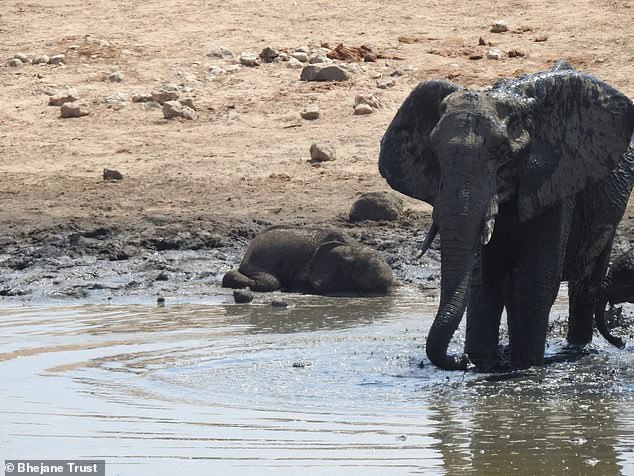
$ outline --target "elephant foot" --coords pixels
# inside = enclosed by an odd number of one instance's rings
[[[599,352],[589,344],[569,344],[561,351],[553,355],[544,358],[544,364],[547,365],[559,363],[573,363],[588,355],[598,354]]]

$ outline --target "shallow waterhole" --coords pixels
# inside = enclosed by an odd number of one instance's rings
[[[105,458],[107,474],[297,474],[494,474],[634,474],[634,355],[631,344],[624,350],[613,349],[596,336],[597,353],[573,363],[554,364],[494,382],[482,375],[440,371],[425,361],[423,343],[438,303],[413,291],[401,291],[397,297],[361,299],[284,295],[293,306],[282,310],[266,304],[234,305],[226,294],[201,302],[169,300],[166,307],[125,303],[108,305],[0,307],[0,447],[6,459]],[[550,336],[548,353],[556,353],[564,341]],[[553,308],[552,319],[567,313],[564,299]],[[462,343],[460,332],[451,347],[457,352]]]

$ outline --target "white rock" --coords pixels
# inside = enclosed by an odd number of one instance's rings
[[[308,61],[308,57],[307,53],[299,51],[297,51],[292,54],[292,57],[303,63],[309,62]]]
[[[182,105],[179,101],[168,101],[163,104],[163,114],[165,119],[171,119],[179,117],[182,117],[186,119],[191,120],[195,119],[196,113],[194,110],[187,106]]]
[[[505,54],[499,49],[495,48],[490,50],[487,53],[487,58],[490,59],[495,60],[499,60],[503,58]]]
[[[333,145],[325,142],[320,142],[318,143],[313,143],[310,148],[311,161],[317,162],[332,161],[336,159],[336,153],[335,149]]]
[[[220,66],[214,65],[209,68],[209,74],[213,75],[214,76],[218,76],[226,74],[226,71],[222,68]]]
[[[14,59],[18,59],[19,60],[23,63],[28,63],[29,61],[29,59],[27,55],[21,52],[19,52],[14,55]]]
[[[357,115],[367,115],[373,113],[375,109],[371,106],[369,104],[361,103],[362,104],[357,104],[354,108],[354,114]]]
[[[292,57],[288,59],[287,63],[287,67],[293,69],[300,69],[304,67],[303,63],[297,59],[293,57]]]
[[[239,58],[239,62],[243,65],[245,66],[252,67],[258,66],[258,58],[255,54],[247,52],[242,52]]]
[[[37,55],[33,60],[33,64],[48,64],[50,61],[50,57],[47,55]]]
[[[65,60],[65,55],[63,54],[58,54],[50,57],[49,63],[53,65],[59,65],[64,64]]]
[[[61,106],[66,103],[70,102],[74,102],[80,99],[75,91],[71,89],[63,92],[60,92],[50,97],[49,96],[48,106]]]
[[[310,48],[307,46],[302,46],[295,48],[294,52],[295,51],[297,53],[306,53],[306,54],[310,53]]]
[[[76,101],[63,104],[60,108],[60,114],[62,118],[77,118],[83,116],[89,115],[90,113],[85,103],[80,101]]]
[[[124,80],[124,76],[122,72],[121,71],[117,71],[112,73],[111,73],[108,78],[110,82],[121,82]]]
[[[490,31],[493,33],[501,33],[506,32],[509,30],[508,25],[505,21],[501,20],[497,20],[499,21],[494,22],[492,26]]]
[[[220,59],[231,60],[235,58],[235,55],[232,50],[229,49],[224,47],[220,47],[213,50],[209,53],[207,55],[208,57],[213,58]]]
[[[331,62],[332,60],[322,53],[316,53],[312,55],[311,55],[308,61],[311,64],[321,64]]]
[[[236,73],[240,71],[241,70],[241,66],[236,64],[237,65],[228,65],[225,69],[226,72],[229,73]]]

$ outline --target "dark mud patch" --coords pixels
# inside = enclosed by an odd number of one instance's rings
[[[221,278],[226,271],[238,266],[249,241],[259,232],[275,223],[263,220],[224,220],[213,217],[180,218],[157,215],[132,223],[81,223],[72,221],[50,227],[10,233],[0,237],[0,301],[45,301],[50,299],[101,300],[130,295],[145,300],[166,295],[175,295],[196,297],[231,293],[221,290]],[[356,239],[382,253],[393,269],[399,283],[424,289],[433,289],[439,286],[439,251],[434,245],[421,260],[415,257],[425,235],[428,218],[409,212],[398,222],[368,222],[352,225],[342,218],[310,225],[337,226],[346,230]],[[286,224],[309,225],[297,219]]]

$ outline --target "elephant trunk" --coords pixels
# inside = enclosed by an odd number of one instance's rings
[[[595,303],[595,309],[594,313],[597,329],[602,336],[611,344],[620,349],[625,348],[625,343],[622,339],[611,334],[607,324],[606,311],[606,307],[611,300],[609,294],[609,290],[613,279],[612,270],[609,270],[602,284]],[[609,305],[613,305],[611,301]]]
[[[451,355],[447,353],[449,344],[461,321],[467,305],[467,298],[474,261],[481,242],[488,241],[492,230],[494,217],[489,212],[494,209],[497,213],[497,197],[492,193],[479,193],[476,197],[471,190],[469,193],[459,192],[463,195],[467,195],[468,199],[460,201],[458,209],[451,213],[444,213],[439,209],[438,222],[441,238],[441,296],[439,308],[427,338],[426,349],[427,356],[434,365],[447,370],[466,370],[472,366],[467,355]],[[455,197],[455,190],[449,195]],[[486,233],[486,240],[481,239]]]

